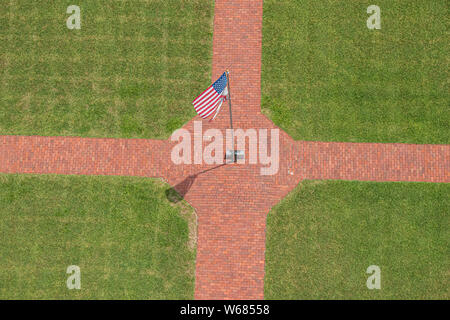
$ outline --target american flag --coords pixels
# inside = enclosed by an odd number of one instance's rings
[[[221,104],[226,97],[227,93],[227,77],[225,71],[220,78],[209,87],[200,95],[196,98],[193,102],[194,107],[199,116],[205,119],[214,113]]]

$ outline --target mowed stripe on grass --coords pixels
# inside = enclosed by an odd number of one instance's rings
[[[1,79],[0,96],[0,134],[43,135],[63,135],[92,137],[165,138],[195,115],[191,100],[209,84],[211,75],[213,2],[201,0],[179,1],[170,0],[142,1],[82,1],[77,4],[81,9],[81,30],[69,30],[66,25],[68,3],[59,1],[43,1],[37,6],[27,1],[13,0],[7,2],[0,13],[0,37],[2,44],[0,48]]]
[[[416,143],[448,144],[450,140],[450,124],[448,78],[448,44],[446,27],[448,4],[446,0],[427,1],[419,0],[382,0],[372,3],[363,1],[305,0],[265,0],[263,21],[262,74],[262,111],[295,139],[321,141]],[[365,24],[370,15],[366,11],[370,4],[377,4],[381,10],[381,30],[369,30]]]
[[[153,179],[118,177],[31,175],[12,175],[0,174],[0,232],[2,239],[0,254],[0,299],[192,299],[194,294],[195,242],[196,220],[194,210],[183,201],[174,206],[168,200],[166,194],[171,194],[170,187],[159,180]],[[69,290],[66,286],[66,268],[72,264],[81,268],[81,290]]]
[[[450,205],[450,184],[382,182],[329,181],[304,181],[269,213],[267,223],[265,294],[266,299],[449,299],[448,287],[450,220],[448,213]],[[369,276],[366,271],[372,264],[381,268],[381,290],[369,290],[365,284]]]

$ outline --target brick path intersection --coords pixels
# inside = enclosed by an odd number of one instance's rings
[[[195,295],[195,299],[264,299],[263,283],[264,272],[266,216],[270,209],[285,196],[303,179],[334,179],[380,181],[411,181],[450,182],[450,145],[435,145],[344,143],[294,141],[280,129],[280,161],[278,174],[261,176],[259,164],[199,165],[176,165],[171,162],[171,150],[176,143],[168,140],[127,139],[21,136],[0,136],[0,173],[40,173],[98,175],[115,175],[161,177],[173,186],[195,208],[198,218],[198,230]],[[277,127],[260,112],[262,0],[216,0],[214,24],[212,79],[216,79],[230,65],[233,110],[233,124],[235,128],[272,129]],[[202,121],[203,131],[212,128],[224,130],[230,127],[228,109],[225,105],[215,122]],[[183,127],[193,133],[194,121],[202,120],[197,116]],[[203,146],[209,144],[202,141]]]

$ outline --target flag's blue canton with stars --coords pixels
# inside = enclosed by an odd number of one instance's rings
[[[226,73],[222,73],[224,74],[213,84],[214,89],[219,93],[222,93],[225,88],[225,87],[227,84],[227,80]]]
[[[223,93],[227,85],[227,76],[225,71],[217,81],[216,81],[207,89],[199,96],[192,102],[196,111],[202,118],[206,118],[213,114],[219,105],[219,101],[220,102],[227,96]]]

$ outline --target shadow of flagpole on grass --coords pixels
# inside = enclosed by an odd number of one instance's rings
[[[192,186],[195,180],[199,175],[226,165],[228,163],[225,163],[209,169],[207,169],[202,171],[195,174],[189,176],[185,179],[173,187],[168,189],[165,191],[167,199],[171,202],[173,203],[177,203],[183,199]]]

